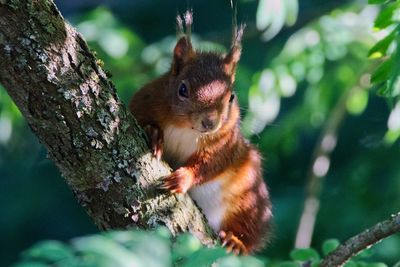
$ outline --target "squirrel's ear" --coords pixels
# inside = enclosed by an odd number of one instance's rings
[[[224,58],[223,63],[224,71],[230,78],[231,76],[231,82],[233,83],[235,79],[235,76],[236,66],[240,58],[241,54],[241,50],[240,46],[233,46],[230,51]]]
[[[224,66],[224,70],[226,74],[230,77],[231,81],[232,84],[235,80],[235,76],[236,66],[240,58],[241,54],[241,42],[243,35],[245,27],[245,24],[241,24],[238,28],[236,25],[236,18],[234,18],[234,24],[233,35],[232,44],[231,48],[229,52],[225,57],[223,62]]]
[[[192,57],[194,56],[194,53],[190,40],[188,40],[186,36],[184,36],[179,39],[174,49],[174,53],[172,67],[172,71],[174,75],[178,74],[181,70],[183,65]]]

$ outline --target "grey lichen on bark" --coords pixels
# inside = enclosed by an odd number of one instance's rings
[[[167,165],[154,159],[149,152],[144,133],[118,98],[115,88],[102,69],[80,34],[65,22],[53,2],[48,0],[25,1],[13,0],[0,0],[0,81],[16,104],[31,128],[48,151],[50,157],[56,164],[79,201],[100,229],[128,228],[136,226],[146,229],[159,225],[166,225],[173,234],[182,231],[190,231],[206,244],[214,244],[215,238],[204,218],[187,195],[170,195],[158,191],[155,186],[160,177],[170,174],[170,170]]]

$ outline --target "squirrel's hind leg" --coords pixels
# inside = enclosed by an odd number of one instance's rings
[[[219,236],[221,240],[223,248],[225,246],[228,252],[228,253],[232,252],[237,255],[245,255],[249,254],[247,249],[241,240],[230,231],[226,232],[222,230],[219,232]]]

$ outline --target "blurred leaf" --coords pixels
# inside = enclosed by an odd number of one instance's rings
[[[100,235],[93,235],[95,236],[84,237],[73,239],[72,242],[73,247],[84,255],[91,256],[94,264],[99,264],[99,266],[101,262],[106,262],[115,266],[122,267],[128,267],[135,263],[137,267],[144,266],[143,259],[138,258],[137,256],[133,254],[126,248],[114,242],[110,239]]]
[[[389,0],[368,0],[368,4],[383,4]]]
[[[286,24],[287,26],[291,26],[294,25],[297,20],[297,18],[299,10],[299,5],[298,0],[285,0],[286,4]]]
[[[13,267],[49,267],[49,265],[41,262],[35,262],[31,261],[33,262],[24,262],[18,263],[14,265],[11,266]]]
[[[201,243],[197,238],[190,234],[185,233],[180,235],[179,235],[173,245],[173,254],[172,256],[174,261],[180,258],[183,258],[188,257],[193,253],[203,247]]]
[[[381,10],[381,11],[375,20],[374,25],[374,27],[378,29],[382,29],[385,28],[393,23],[393,22],[392,18],[395,11],[399,6],[400,3],[396,2],[389,4],[388,6]]]
[[[370,50],[368,54],[369,57],[374,59],[376,58],[380,58],[385,55],[390,44],[393,42],[395,34],[395,32],[394,30],[384,38],[376,43]]]
[[[358,262],[358,266],[361,267],[387,267],[387,265],[386,264],[377,262],[373,263],[368,263]]]
[[[266,265],[261,260],[256,258],[257,257],[249,256],[238,256],[240,257],[231,254],[231,255],[222,258],[217,260],[216,264],[215,262],[215,267],[249,267],[247,266],[256,267],[262,267]]]
[[[55,262],[66,258],[73,257],[73,254],[70,248],[61,242],[57,241],[43,241],[36,244],[26,251],[22,253],[22,257],[27,259],[40,260],[51,262]]]
[[[362,259],[371,257],[374,254],[372,249],[371,248],[367,248],[363,250],[357,255],[356,259],[357,258],[358,259]]]
[[[243,265],[239,257],[232,255],[230,255],[219,259],[212,265],[210,266],[215,267],[242,267]],[[250,264],[249,266],[251,266]]]
[[[300,267],[300,264],[299,264],[295,262],[283,262],[278,264],[277,263],[277,267]]]
[[[164,241],[170,242],[169,241],[172,236],[172,235],[170,231],[167,227],[163,226],[159,226],[161,227],[157,227],[154,232],[157,236],[162,238],[163,240]]]
[[[376,89],[377,95],[383,97],[388,97],[386,98],[390,97],[390,92],[388,88],[388,83],[386,82],[384,83],[383,83],[377,86],[374,87],[372,87]]]
[[[395,106],[391,112],[388,119],[388,127],[390,131],[396,132],[400,131],[400,100]]]
[[[350,113],[354,115],[358,115],[364,112],[365,108],[367,107],[368,101],[368,92],[363,89],[359,88],[355,90],[351,93],[351,94],[347,100],[346,105],[347,109]]]
[[[350,260],[344,264],[344,267],[358,267],[358,264],[355,262],[351,260]]]
[[[296,22],[298,13],[298,0],[284,0],[280,1],[270,0],[260,0],[258,6],[256,16],[256,25],[259,30],[264,31],[262,36],[263,40],[267,41],[271,39],[276,36],[285,24],[289,26],[293,25]]]
[[[126,248],[139,259],[140,259],[144,266],[162,267],[171,264],[170,247],[170,232],[164,227],[160,227],[153,231],[146,231],[142,230],[130,231],[118,231],[106,232],[105,235],[112,238],[113,240],[117,241]]]
[[[242,262],[242,266],[245,267],[249,266],[254,267],[261,267],[265,266],[264,262],[262,260],[255,258],[257,257],[250,256],[246,256],[244,257],[240,257],[240,261]]]
[[[387,87],[388,92],[387,92],[389,97],[395,97],[396,95],[400,95],[400,45],[400,37],[398,34],[396,37],[396,41],[397,45],[396,50],[392,56],[391,58],[393,62],[393,65],[391,71],[391,76],[388,80]]]
[[[227,255],[225,248],[203,248],[190,255],[192,256],[185,261],[185,263],[181,266],[184,267],[189,267],[196,266],[200,267],[205,266],[209,266],[213,263],[218,259],[223,257]]]
[[[390,73],[392,69],[393,64],[393,60],[391,59],[387,59],[389,60],[386,60],[382,63],[380,65],[374,72],[371,77],[371,83],[379,83],[387,81],[389,77]]]
[[[278,74],[278,81],[280,92],[283,97],[290,97],[294,95],[296,91],[297,84],[296,81],[293,76],[292,76],[286,71],[279,71]]]
[[[256,18],[257,27],[259,30],[263,30],[269,26],[273,20],[274,16],[273,17],[273,12],[270,11],[271,9],[269,5],[270,1],[266,0],[260,0],[258,4]]]
[[[337,248],[340,244],[339,240],[337,239],[329,239],[325,241],[322,246],[323,255],[326,256]]]
[[[315,249],[309,248],[298,248],[300,249],[295,249],[291,251],[290,256],[293,260],[303,261],[312,260],[318,260],[320,257],[318,253]]]
[[[394,131],[388,130],[385,135],[384,138],[384,140],[385,144],[390,145],[391,145],[397,141],[400,137],[400,131]]]

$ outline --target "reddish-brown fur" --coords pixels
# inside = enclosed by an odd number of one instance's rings
[[[163,187],[174,193],[185,193],[189,190],[213,181],[219,181],[222,207],[210,207],[223,212],[221,221],[217,230],[222,241],[225,246],[236,253],[250,253],[262,247],[264,240],[268,237],[271,215],[271,206],[267,189],[263,181],[261,167],[261,157],[257,149],[246,141],[240,131],[239,125],[240,115],[238,103],[234,98],[231,102],[232,86],[234,81],[235,69],[241,52],[239,43],[233,44],[231,51],[225,56],[212,53],[197,52],[192,47],[189,38],[185,35],[178,42],[174,50],[174,58],[170,71],[164,75],[146,85],[135,94],[130,104],[130,109],[140,125],[147,128],[151,138],[154,154],[158,157],[162,156],[175,170],[170,176],[165,179]],[[195,149],[186,159],[178,149],[163,152],[164,146],[168,146],[170,141],[164,139],[167,127],[174,134],[175,129],[183,130],[183,136],[196,136]],[[178,93],[184,83],[188,91],[188,97],[183,97]],[[212,121],[212,130],[204,127],[204,121]],[[179,140],[174,140],[174,145],[179,146]],[[191,143],[186,138],[184,142]]]

